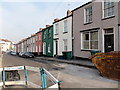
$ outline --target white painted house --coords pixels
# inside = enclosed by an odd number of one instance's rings
[[[14,46],[13,42],[6,39],[0,39],[0,52],[5,52],[9,51],[14,50]]]
[[[71,11],[68,10],[67,12],[67,16],[59,20],[60,19],[54,19],[53,28],[54,26],[54,37],[53,35],[54,42],[53,40],[54,44],[54,56],[61,56],[62,54],[62,52],[67,51],[72,51],[72,15]]]

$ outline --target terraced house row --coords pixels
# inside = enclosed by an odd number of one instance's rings
[[[91,51],[105,52],[116,51],[120,51],[120,1],[118,0],[93,0],[71,11],[69,9],[67,12],[67,16],[62,18],[63,19],[57,19],[59,18],[54,19],[53,25],[46,25],[46,28],[42,29],[30,37],[24,39],[17,44],[16,43],[17,48],[16,52],[23,52],[28,51],[33,53],[37,55],[54,56],[62,56],[67,53],[70,58],[72,57],[77,58],[77,57],[88,58],[91,56]]]

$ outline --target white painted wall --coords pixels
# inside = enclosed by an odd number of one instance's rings
[[[64,50],[64,48],[63,39],[67,39],[68,46],[68,50],[66,51],[72,51],[72,16],[69,17],[60,21],[53,24],[54,30],[54,38],[53,36],[54,40],[54,56],[56,53],[56,48],[55,39],[59,38],[58,41],[58,55],[62,55],[62,53]],[[68,28],[68,32],[63,34],[64,28],[64,22],[67,18],[67,22],[68,24],[67,23]],[[59,28],[58,31],[58,35],[55,35],[55,31],[56,29],[55,24],[58,24]]]
[[[12,42],[2,41],[0,41],[1,51],[5,52],[10,50],[10,47],[14,47],[13,46]]]

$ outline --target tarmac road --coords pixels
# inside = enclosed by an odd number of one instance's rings
[[[33,59],[25,59],[17,56],[13,56],[6,54],[4,54],[2,60],[2,67],[9,66],[17,66],[24,65],[37,67],[41,67],[41,66],[45,68],[54,76],[59,80],[63,82],[61,82],[61,87],[64,88],[118,88],[118,82],[113,80],[110,80],[106,78],[100,76],[98,71],[95,69],[88,68],[84,67],[76,66],[74,65],[61,63],[48,61],[42,60],[39,61],[41,62],[37,62],[33,61],[37,58]],[[38,76],[34,75],[36,74],[31,74],[31,77],[35,76],[33,77],[35,78],[31,78],[31,80],[37,83],[39,81]]]

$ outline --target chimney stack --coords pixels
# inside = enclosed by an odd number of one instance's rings
[[[40,31],[44,30],[42,29],[44,28],[39,28]]]
[[[60,19],[56,18],[55,17],[54,22],[56,22]]]
[[[67,10],[67,16],[71,15],[73,13],[69,10]]]

